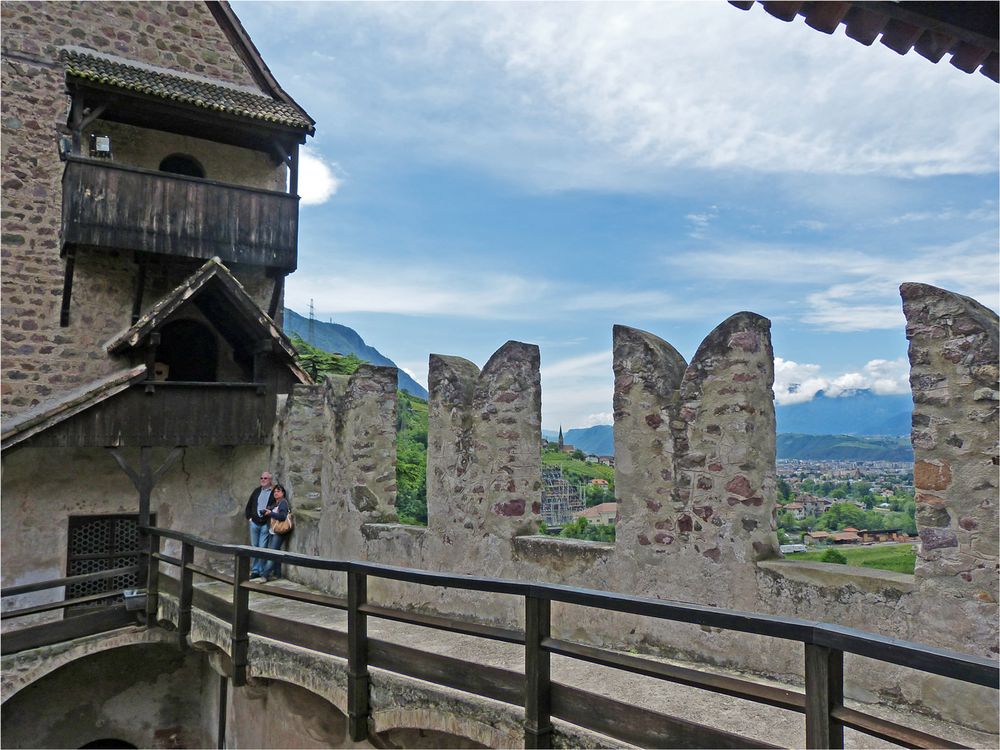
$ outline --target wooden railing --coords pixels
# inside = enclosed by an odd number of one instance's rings
[[[106,605],[89,612],[56,621],[5,632],[0,643],[0,653],[5,655],[99,633],[135,623],[136,617],[132,612],[128,612],[124,603],[111,601],[123,597],[123,588],[110,591],[7,610],[0,613],[0,620],[6,621],[26,616],[65,610],[70,607],[102,603]],[[83,583],[140,573],[142,565],[136,565],[3,588],[0,592],[0,597],[4,598],[52,590]]]
[[[818,622],[722,609],[565,586],[440,573],[371,563],[328,559],[217,542],[166,529],[144,528],[151,541],[146,620],[155,625],[160,587],[178,595],[177,638],[186,648],[194,606],[231,623],[230,653],[233,685],[246,684],[250,633],[348,659],[348,728],[354,742],[367,738],[369,719],[369,668],[374,667],[523,707],[525,747],[551,747],[553,717],[640,746],[770,747],[765,743],[628,704],[551,681],[550,658],[555,654],[805,714],[806,747],[842,747],[845,727],[909,747],[963,747],[957,743],[843,706],[843,654],[848,653],[996,689],[1000,683],[998,663],[986,659]],[[801,692],[671,664],[552,637],[551,607],[552,601],[799,642],[804,651],[805,691]],[[522,631],[381,607],[367,601],[368,578],[515,596],[524,599],[525,627]],[[524,673],[464,661],[369,637],[366,622],[369,616],[520,645],[525,653]],[[346,573],[347,598],[248,582],[252,556],[291,566]],[[249,609],[250,592],[347,611],[347,633]],[[233,558],[232,577],[194,563],[194,549]],[[194,574],[232,585],[232,602],[224,601],[193,585]],[[159,551],[162,538],[181,543],[180,558]],[[160,576],[161,562],[178,567],[179,580]]]
[[[69,155],[63,176],[63,204],[62,233],[64,246],[109,248],[205,259],[217,256],[227,263],[240,263],[281,269],[285,274],[295,270],[297,262],[298,197],[280,192],[133,167],[102,160]]]

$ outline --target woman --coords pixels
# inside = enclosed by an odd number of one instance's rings
[[[287,499],[285,488],[280,484],[276,484],[273,488],[269,502],[262,515],[269,523],[271,520],[284,521],[290,512],[290,506]],[[270,560],[265,560],[260,574],[267,582],[281,577],[280,563]],[[281,548],[285,535],[275,533],[269,528],[265,546],[270,549],[276,550]]]

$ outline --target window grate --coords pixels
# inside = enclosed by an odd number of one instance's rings
[[[66,575],[71,576],[92,573],[137,565],[142,551],[139,532],[137,514],[120,514],[96,516],[73,516],[69,517],[67,568]],[[70,599],[140,586],[139,574],[131,573],[104,579],[75,583],[66,587],[66,599]],[[66,608],[67,615],[78,614],[119,603],[121,599],[113,598]],[[151,516],[151,524],[155,524],[155,518]]]

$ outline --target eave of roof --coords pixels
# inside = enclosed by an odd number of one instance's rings
[[[283,356],[286,365],[301,383],[313,383],[311,377],[297,365],[295,348],[278,326],[254,301],[239,282],[229,271],[219,258],[215,257],[209,260],[177,287],[158,301],[130,327],[122,331],[105,344],[105,349],[110,354],[120,354],[136,347],[174,312],[200,291],[212,280],[218,281],[234,306],[266,336],[276,344],[276,352]]]
[[[4,451],[125,390],[132,384],[146,378],[147,369],[144,364],[127,369],[118,371],[64,394],[14,418],[4,421],[3,433],[0,439],[0,450]]]
[[[266,64],[252,40],[227,0],[205,0],[209,10],[260,87],[297,110],[300,114],[314,126],[315,121],[280,85]],[[308,131],[311,136],[314,132],[314,127]]]
[[[903,56],[912,50],[935,64],[946,54],[951,53],[951,64],[966,73],[980,72],[994,81],[1000,82],[1000,58],[998,52],[997,2],[779,2],[763,0],[758,3],[769,14],[783,21],[790,22],[800,14],[808,26],[830,35],[843,23],[847,36],[867,46],[880,38],[881,43]],[[755,0],[730,0],[730,4],[742,10],[750,10]]]
[[[186,74],[78,47],[66,47],[61,50],[61,58],[65,67],[67,79],[105,88],[153,98],[189,107],[225,114],[246,120],[301,131],[311,135],[314,131],[313,122],[296,107],[269,97],[245,87],[210,80],[190,74]]]

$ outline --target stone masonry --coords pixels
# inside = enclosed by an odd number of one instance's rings
[[[373,480],[391,475],[395,384],[384,377],[361,401],[342,396],[352,389],[359,393],[363,372],[324,387],[326,407],[308,387],[293,391],[284,430],[278,442],[288,481],[314,492],[316,465],[322,465],[322,515],[305,513],[290,541],[292,551],[460,573],[542,581],[831,622],[907,640],[984,655],[996,649],[996,467],[996,404],[995,400],[996,317],[972,301],[921,285],[906,285],[904,294],[910,325],[921,539],[955,539],[923,551],[916,576],[782,560],[776,539],[775,430],[770,322],[747,311],[732,315],[707,336],[689,365],[670,344],[646,332],[618,325],[614,330],[615,430],[619,519],[614,545],[537,536],[540,465],[540,384],[538,348],[509,341],[482,369],[459,357],[431,355],[429,371],[428,528],[392,524],[390,484]],[[791,679],[801,679],[802,654],[781,641],[555,606],[553,629],[560,637],[622,648],[633,647]],[[937,713],[950,705],[953,720],[988,727],[997,713],[993,693],[891,667],[870,671],[851,667],[847,693],[864,701],[879,696]],[[517,628],[523,616],[519,602],[487,595],[373,581],[368,594],[378,603]],[[344,593],[343,579],[325,574],[307,579],[293,570],[292,576],[333,593]],[[339,437],[337,423],[350,430],[367,428],[364,451],[346,450],[355,438]],[[362,480],[350,478],[359,465],[379,467]],[[325,424],[318,432],[306,428],[311,413]],[[366,497],[372,510],[359,510]]]
[[[998,316],[974,300],[926,284],[908,283],[900,287],[909,338],[910,380],[914,401],[912,436],[918,531],[922,542],[914,574],[928,599],[924,612],[932,628],[946,632],[967,623],[963,634],[970,640],[978,640],[991,631],[979,632],[967,624],[996,619],[998,592],[998,411]],[[974,617],[956,618],[948,613],[956,607]]]
[[[430,526],[447,546],[455,544],[455,555],[468,556],[467,544],[486,535],[509,538],[536,531],[540,520],[541,500],[540,458],[541,438],[539,352],[536,346],[509,341],[494,354],[481,372],[471,362],[455,357],[431,355],[429,366],[429,408],[427,500]]]
[[[110,371],[116,366],[101,350],[106,340],[129,324],[137,267],[131,253],[90,251],[78,253],[69,327],[58,325],[64,272],[60,241],[63,166],[57,151],[57,139],[65,133],[69,106],[63,67],[58,60],[61,46],[77,46],[172,70],[257,89],[253,77],[203,2],[9,2],[0,5],[3,23],[0,116],[0,146],[4,167],[0,219],[3,225],[0,288],[2,292],[3,380],[0,395],[3,416],[12,416]],[[228,167],[213,178],[257,184],[284,184],[284,166],[277,168],[246,148],[222,147]],[[200,155],[204,164],[212,155],[199,153],[196,139],[164,135],[162,142],[147,137],[144,158],[156,162],[179,147]],[[271,288],[262,271],[237,268],[232,270],[260,304],[267,306]],[[170,289],[171,279],[160,279],[155,271],[148,276],[143,302],[148,306]],[[93,127],[109,128],[98,119]]]
[[[739,313],[726,320],[703,341],[689,367],[671,345],[645,332],[621,326],[614,328],[616,485],[620,512],[616,547],[636,549],[635,558],[647,575],[658,576],[657,558],[665,554],[673,557],[672,568],[682,562],[685,575],[676,579],[686,598],[719,603],[719,589],[702,585],[702,580],[726,569],[752,575],[751,561],[777,556],[775,527],[774,414],[772,397],[773,363],[768,320],[751,313]],[[741,605],[752,606],[753,602],[740,596]],[[737,592],[747,591],[746,585],[730,587]]]

